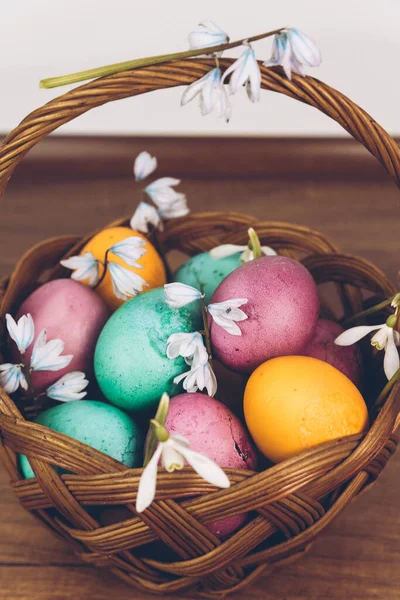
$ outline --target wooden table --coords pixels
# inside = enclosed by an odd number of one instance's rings
[[[263,178],[255,167],[251,177],[244,177],[247,161],[251,161],[251,141],[229,142],[230,152],[242,169],[214,169],[207,162],[207,174],[192,168],[183,185],[193,210],[231,210],[250,213],[261,219],[289,221],[314,227],[331,236],[346,252],[357,253],[373,261],[395,281],[400,266],[398,217],[400,209],[400,193],[368,157],[354,180],[348,177],[348,161],[358,161],[358,149],[341,145],[343,171],[337,166],[337,155],[332,156],[336,171],[329,174],[329,165],[325,164],[324,178],[319,178],[309,160],[301,172],[295,155],[290,157],[290,140],[279,158],[288,160],[286,169],[279,163],[279,176],[274,176],[273,164],[268,164],[268,178]],[[240,594],[242,599],[295,600],[393,600],[400,599],[400,453],[396,454],[374,486],[349,507],[318,539],[308,555],[296,564],[283,567],[264,577]],[[46,237],[67,233],[82,233],[100,226],[123,214],[132,212],[136,201],[133,182],[129,171],[123,178],[119,168],[110,168],[112,157],[87,170],[81,166],[78,174],[68,170],[68,151],[54,167],[54,156],[45,153],[38,162],[29,163],[11,182],[1,206],[0,243],[0,275],[7,273],[21,254],[34,243]],[[0,599],[53,600],[104,600],[112,596],[119,599],[148,598],[127,587],[105,572],[96,571],[81,563],[68,548],[55,538],[20,507],[10,491],[5,473],[0,471]],[[163,154],[165,165],[181,146],[175,142],[149,140],[144,148]],[[185,174],[185,164],[193,166],[197,148],[195,140],[187,149],[187,161],[159,175]],[[299,161],[313,153],[318,161],[313,144],[305,143],[296,156]],[[265,142],[266,156],[270,150],[271,161],[277,160],[272,142]],[[83,156],[89,156],[85,143],[75,142]],[[140,147],[132,142],[129,148],[131,159]],[[46,160],[52,164],[52,173],[46,172]],[[336,148],[335,143],[327,141],[327,148]]]

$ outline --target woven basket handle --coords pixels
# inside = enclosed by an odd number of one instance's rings
[[[0,194],[1,196],[14,170],[24,155],[44,137],[69,121],[93,108],[112,101],[138,95],[156,90],[190,84],[206,74],[216,64],[210,59],[190,59],[182,61],[169,62],[120,73],[98,79],[76,88],[44,105],[27,116],[6,138],[0,149]],[[362,109],[339,92],[314,78],[294,75],[292,81],[287,80],[280,68],[266,68],[260,65],[262,76],[262,88],[284,94],[316,108],[336,121],[377,158],[400,187],[400,150],[393,138]],[[222,69],[226,69],[235,59],[222,59],[221,64]]]

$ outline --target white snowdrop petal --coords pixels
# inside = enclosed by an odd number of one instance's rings
[[[220,488],[230,488],[230,483],[228,477],[220,467],[209,458],[188,448],[181,447],[180,452],[192,468],[207,482]]]
[[[166,284],[164,286],[164,294],[166,302],[171,308],[180,308],[192,302],[201,298],[201,292],[195,288],[191,286],[177,282]]]
[[[385,350],[384,361],[383,365],[384,367],[385,375],[389,381],[394,375],[400,367],[400,363],[399,354],[395,343],[393,330],[389,333]]]
[[[74,371],[64,375],[57,381],[49,387],[46,391],[47,396],[55,400],[67,402],[68,401],[79,400],[86,396],[85,388],[86,388],[89,382],[85,377],[85,373],[78,371]]]
[[[34,337],[34,323],[31,315],[29,314],[21,316],[17,323],[10,314],[6,314],[6,323],[8,332],[10,336],[16,344],[20,353],[23,355],[32,342]]]
[[[170,435],[170,439],[172,443],[173,442],[183,446],[188,447],[190,446],[190,443],[188,439],[183,436],[182,436],[179,434],[172,434],[174,435]]]
[[[380,329],[379,329],[375,335],[371,338],[371,345],[375,346],[378,350],[382,350],[386,347],[388,340],[389,337],[392,336],[392,332],[393,330],[386,325],[385,325]]]
[[[176,470],[182,469],[184,465],[184,459],[183,457],[174,445],[169,444],[171,438],[164,444],[164,445],[161,457],[161,462],[163,467],[170,473]]]
[[[133,297],[143,290],[143,287],[148,286],[147,282],[137,274],[129,270],[114,262],[109,261],[108,266],[111,276],[114,295],[121,300],[125,301],[132,297]]]
[[[133,170],[135,177],[136,181],[140,181],[148,177],[151,173],[155,171],[157,167],[157,161],[156,157],[152,157],[147,151],[142,151],[135,160]]]
[[[22,372],[21,365],[17,364],[6,363],[1,365],[0,366],[0,385],[6,393],[11,394],[18,390],[20,386],[27,391],[28,385],[25,376]]]
[[[321,62],[321,57],[320,52],[315,42],[305,34],[295,28],[290,28],[288,32],[288,38],[296,60],[302,65],[313,67],[319,66]]]
[[[147,203],[142,201],[138,206],[130,221],[130,226],[133,230],[142,232],[143,233],[149,233],[149,224],[156,229],[162,230],[163,228],[161,219],[159,214],[155,207]]]
[[[81,255],[71,257],[67,259],[60,261],[61,265],[73,271],[71,278],[78,281],[83,281],[87,280],[90,286],[94,286],[98,282],[99,276],[99,261],[95,258],[91,252],[86,252]]]
[[[181,99],[181,106],[185,106],[187,104],[191,101],[201,93],[206,82],[210,74],[209,73],[204,76],[187,87],[184,92]]]
[[[143,470],[139,483],[137,496],[136,499],[136,511],[140,513],[150,506],[154,499],[155,495],[158,462],[161,456],[163,448],[163,444],[159,443],[152,457],[149,462]]]
[[[109,250],[115,255],[121,258],[127,264],[133,267],[138,268],[143,268],[143,265],[138,264],[136,261],[140,259],[148,251],[142,246],[146,246],[146,242],[141,238],[137,236],[130,236],[124,240],[112,246]]]
[[[214,259],[219,259],[227,257],[245,250],[249,247],[232,244],[224,244],[214,248],[210,250],[209,255]]]
[[[272,248],[268,246],[262,246],[261,249],[262,253],[267,256],[276,256],[277,254],[277,252]]]
[[[36,340],[32,351],[30,367],[34,371],[41,371],[45,370],[52,371],[56,371],[67,367],[70,363],[74,355],[62,355],[64,348],[64,342],[59,339],[54,339],[47,342],[47,337],[46,330],[42,330]]]
[[[205,48],[225,43],[229,39],[227,34],[213,22],[210,20],[204,20],[199,23],[196,29],[189,34],[188,38],[190,49],[196,49]]]
[[[382,328],[384,324],[373,326],[358,326],[347,330],[338,336],[333,342],[337,345],[344,346],[348,346],[353,344],[359,341],[367,335],[372,332]]]

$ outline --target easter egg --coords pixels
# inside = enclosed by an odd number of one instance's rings
[[[344,330],[339,324],[333,321],[325,319],[319,319],[317,323],[316,329],[312,338],[300,354],[322,360],[332,365],[348,377],[357,386],[360,384],[362,371],[362,360],[361,353],[357,345],[347,346],[337,346],[334,341]]]
[[[81,400],[64,403],[49,409],[39,415],[34,422],[66,435],[90,446],[108,455],[129,467],[137,467],[141,466],[143,447],[143,435],[135,422],[127,414],[115,407],[102,402],[87,400]],[[26,456],[20,456],[20,464],[22,472],[26,479],[35,476]]]
[[[190,449],[205,455],[222,467],[256,470],[257,466],[257,459],[255,450],[244,427],[236,416],[225,406],[219,401],[200,393],[185,393],[171,399],[167,418],[165,426],[171,435],[178,434],[184,436],[190,443]],[[243,524],[246,519],[246,514],[238,514],[207,525],[212,532],[221,537],[227,536]]]
[[[363,398],[357,388],[345,375],[329,364],[314,358],[301,356],[285,356],[270,360],[259,366],[250,377],[246,387],[244,398],[244,414],[249,431],[254,441],[263,454],[274,462],[280,462],[316,445],[345,436],[364,432],[368,427],[368,411]]]
[[[138,237],[145,241],[143,248],[146,252],[136,261],[140,266],[139,268],[128,265],[122,258],[111,253],[109,253],[108,259],[113,262],[138,275],[145,280],[147,286],[143,286],[143,292],[162,286],[166,281],[165,269],[161,258],[154,247],[144,235],[127,227],[112,227],[103,230],[98,233],[86,244],[81,253],[87,252],[91,252],[97,260],[104,261],[107,250],[116,243],[120,242],[129,237]],[[125,302],[114,294],[111,275],[108,269],[106,275],[99,285],[95,290],[113,311]]]
[[[235,269],[242,265],[240,258],[241,254],[240,252],[231,255],[224,258],[213,258],[209,252],[204,252],[192,257],[183,264],[173,275],[173,280],[192,286],[200,290],[201,284],[205,298],[205,303],[209,303],[212,295],[221,281]]]
[[[93,371],[93,355],[98,336],[109,316],[109,311],[102,299],[89,288],[71,279],[58,279],[47,283],[35,290],[22,304],[17,314],[17,319],[24,314],[31,313],[35,327],[35,338],[45,329],[47,333],[47,340],[60,339],[65,343],[62,355],[73,355],[73,359],[66,368],[56,371],[37,371],[32,373],[32,381],[35,391],[41,392],[67,372],[76,371],[83,371],[89,377]],[[26,359],[30,360],[34,344],[26,350]],[[14,359],[19,360],[16,349],[13,344]]]
[[[284,355],[298,354],[312,337],[317,323],[319,308],[319,302],[316,284],[307,269],[298,262],[290,258],[282,256],[266,256],[242,265],[225,278],[213,294],[211,302],[218,303],[233,299],[247,299],[247,303],[240,307],[248,318],[238,323],[242,335],[232,335],[210,318],[209,322],[213,352],[216,357],[229,368],[241,372],[251,372],[262,363],[271,358]]]
[[[128,411],[139,411],[156,407],[164,391],[171,395],[178,393],[181,388],[173,383],[174,377],[190,369],[181,357],[171,360],[166,356],[167,340],[173,333],[197,331],[201,326],[201,315],[190,305],[178,309],[170,308],[165,301],[163,287],[137,296],[120,307],[109,319],[99,337],[95,352],[94,364],[96,377],[101,390],[110,402]]]

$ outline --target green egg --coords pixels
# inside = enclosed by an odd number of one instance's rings
[[[212,258],[209,252],[204,252],[193,257],[186,261],[173,275],[173,280],[195,287],[199,289],[202,283],[206,304],[210,302],[212,294],[225,277],[242,264],[240,259],[241,253],[239,252],[221,259],[216,259]]]
[[[35,423],[45,426],[53,430],[69,436],[102,452],[123,463],[128,467],[141,467],[144,437],[138,426],[127,414],[115,407],[102,402],[87,400],[79,400],[61,404],[45,411],[35,419]],[[25,478],[30,478],[35,476],[26,456],[20,455],[20,462],[21,469]]]
[[[181,385],[177,386],[173,383],[173,378],[189,369],[182,358],[170,359],[166,356],[167,341],[171,334],[175,333],[196,331],[202,328],[201,311],[192,304],[178,309],[172,309],[165,303],[163,287],[139,295],[122,305],[110,318],[103,329],[98,340],[95,352],[94,364],[96,377],[101,390],[111,403],[123,409],[136,412],[155,408],[164,392],[174,395],[183,389]]]

